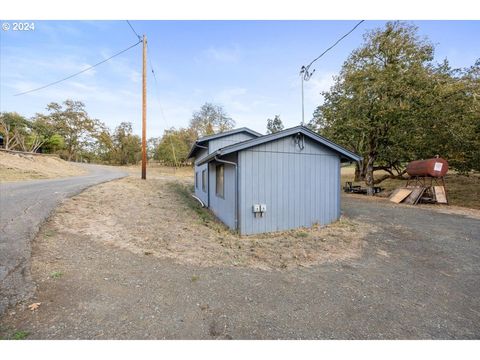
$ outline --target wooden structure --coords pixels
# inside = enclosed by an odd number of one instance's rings
[[[437,155],[435,158],[413,161],[408,164],[406,169],[410,177],[407,181],[406,186],[395,190],[390,197],[390,201],[397,203],[403,202],[407,204],[415,205],[419,202],[448,204],[448,201],[444,177],[448,171],[448,162]]]
[[[402,187],[395,190],[390,197],[390,201],[397,203],[402,203],[413,205],[415,205],[420,202],[429,203],[448,204],[448,200],[444,177],[435,177],[415,176],[408,179],[405,187]]]

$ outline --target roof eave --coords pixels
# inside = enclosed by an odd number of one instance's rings
[[[202,137],[202,138],[197,139],[196,143],[199,143],[212,140],[226,136],[244,132],[248,133],[257,137],[261,137],[263,135],[259,133],[246,127],[242,127],[242,128],[235,129],[228,131],[223,132]]]
[[[195,153],[198,146],[197,141],[195,141],[191,148],[190,149],[190,150],[187,156],[187,159],[189,159],[193,157],[194,157],[194,153]]]
[[[235,144],[219,149],[200,160],[197,164],[200,165],[213,160],[217,156],[225,155],[243,150],[252,147],[287,136],[290,136],[296,133],[300,132],[307,136],[308,136],[339,154],[341,159],[345,159],[348,161],[353,161],[358,162],[362,160],[362,157],[323,137],[317,134],[303,126],[298,126],[273,134],[267,135]],[[268,136],[267,140],[264,139]]]
[[[187,156],[187,159],[193,158],[197,148],[203,148],[203,146],[199,144],[206,142],[226,136],[227,136],[239,133],[245,132],[257,137],[262,137],[263,135],[257,132],[246,127],[241,127],[243,128],[235,129],[233,130],[207,136],[197,139],[193,145],[192,146]]]
[[[221,156],[222,154],[221,149],[219,150],[217,150],[205,157],[204,157],[197,162],[195,164],[198,166],[202,165],[211,161],[215,159],[216,156]]]

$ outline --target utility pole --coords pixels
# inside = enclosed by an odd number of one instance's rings
[[[146,69],[147,65],[146,58],[146,50],[147,40],[145,35],[143,35],[143,63],[142,86],[142,171],[141,178],[146,180],[146,164],[147,160],[146,147],[146,117],[147,107],[146,100],[147,102],[146,95],[147,97],[146,90]]]
[[[301,74],[301,90],[302,112],[302,120],[301,125],[304,126],[304,77],[302,73]]]
[[[302,110],[302,120],[301,125],[304,126],[304,120],[305,122],[304,115],[304,81],[308,81],[311,77],[315,71],[315,69],[311,72],[309,72],[309,66],[302,66],[300,71],[301,81],[301,90]]]

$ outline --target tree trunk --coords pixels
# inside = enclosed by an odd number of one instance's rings
[[[365,172],[365,182],[367,186],[367,195],[372,196],[374,195],[374,188],[373,190],[374,184],[374,175],[373,177],[374,163],[376,158],[375,154],[370,153],[367,160]]]
[[[5,133],[4,138],[4,147],[6,150],[10,150],[10,137],[8,131],[8,129]]]
[[[364,164],[363,161],[361,161],[355,163],[355,167],[354,182],[359,182],[364,180],[365,178],[364,168]]]

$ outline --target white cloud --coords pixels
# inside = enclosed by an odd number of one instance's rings
[[[328,71],[322,72],[317,70],[312,77],[308,81],[304,81],[304,97],[305,121],[308,122],[311,118],[313,113],[317,106],[323,104],[324,99],[320,92],[329,90],[334,83],[334,77],[336,73]],[[295,115],[295,119],[301,119],[301,76],[291,77],[290,83],[290,87],[292,99],[298,100],[299,116]],[[298,124],[299,120],[296,124]]]
[[[245,95],[247,95],[247,89],[243,88],[228,88],[230,89],[225,89],[220,92],[214,96],[214,102],[218,103],[224,107],[227,111],[234,112],[247,112],[252,110],[247,101],[241,101],[245,99]]]
[[[304,82],[305,96],[305,100],[309,102],[314,104],[319,105],[324,101],[323,97],[321,93],[329,90],[334,83],[334,78],[335,73],[331,72],[326,72],[324,73],[315,73],[309,81]]]
[[[204,56],[209,59],[218,62],[229,63],[238,62],[241,57],[241,52],[239,47],[240,46],[236,45],[232,47],[221,47],[223,48],[215,47],[211,47],[203,52]]]

